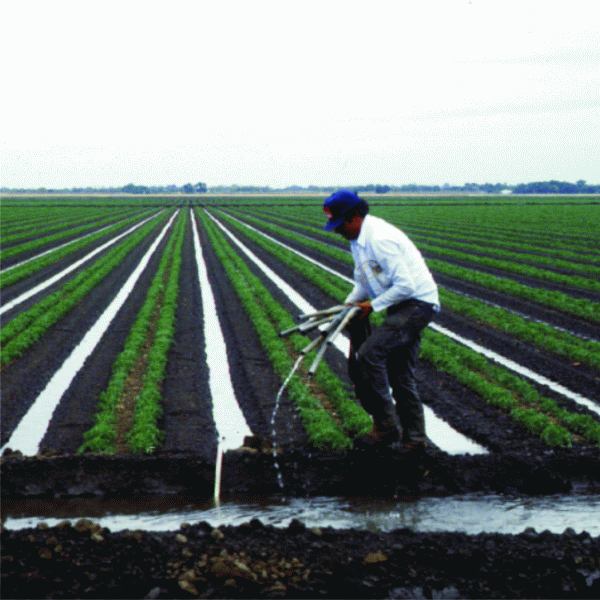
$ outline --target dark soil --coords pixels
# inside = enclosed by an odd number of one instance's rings
[[[385,534],[330,529],[308,529],[296,520],[286,529],[277,529],[254,520],[240,527],[213,528],[206,523],[182,526],[179,532],[159,533],[136,531],[113,533],[83,519],[73,526],[66,523],[53,528],[2,533],[2,593],[5,598],[370,598],[600,598],[600,539],[568,531],[561,535],[528,531],[518,535],[483,534],[471,537],[460,533],[426,534],[400,530]]]
[[[2,597],[139,598],[149,597],[440,598],[600,598],[600,539],[568,531],[561,535],[529,531],[516,535],[411,532],[407,530],[376,534],[362,531],[308,530],[297,521],[280,530],[254,521],[242,526],[214,529],[205,523],[183,526],[179,532],[112,532],[84,521],[47,529],[2,531]],[[422,399],[442,418],[489,450],[487,455],[450,456],[432,445],[423,453],[359,447],[343,455],[310,448],[293,404],[283,395],[274,433],[270,421],[280,382],[260,348],[259,342],[202,231],[203,251],[228,352],[229,366],[236,395],[255,437],[241,449],[224,455],[221,494],[269,496],[281,492],[271,446],[274,440],[282,451],[277,457],[287,496],[351,496],[359,490],[378,496],[442,496],[472,492],[533,495],[568,494],[581,489],[600,490],[600,449],[579,441],[568,449],[549,448],[496,409],[425,361],[418,364]],[[158,264],[154,258],[135,292],[107,333],[101,350],[93,353],[53,417],[38,457],[3,456],[0,468],[3,501],[13,506],[22,499],[131,498],[168,493],[208,498],[213,494],[217,436],[212,414],[201,305],[190,226],[185,237],[177,327],[163,387],[164,410],[160,429],[166,432],[163,449],[153,456],[116,456],[76,455],[82,432],[91,426],[94,407]],[[2,372],[2,443],[6,442],[21,417],[67,354],[105,307],[134,264],[134,257],[85,305],[47,333],[54,345],[38,344]],[[489,347],[508,348],[523,365],[566,379],[565,386],[589,396],[599,375],[513,342],[488,329],[474,328],[469,336]],[[300,275],[288,272],[277,260],[249,242],[249,247],[316,306],[329,307],[333,300]],[[348,384],[344,357],[326,356],[331,368]],[[449,314],[443,322],[461,334],[473,326]],[[263,281],[284,307],[288,302],[273,284]]]

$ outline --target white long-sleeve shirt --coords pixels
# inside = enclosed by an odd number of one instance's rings
[[[350,246],[355,265],[354,273],[355,287],[346,299],[346,304],[370,300],[373,310],[377,312],[408,299],[416,299],[433,304],[438,312],[440,306],[437,286],[420,252],[404,232],[381,218],[367,214],[363,221],[358,239],[351,241]]]

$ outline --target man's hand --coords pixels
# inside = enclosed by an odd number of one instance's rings
[[[370,301],[365,301],[363,302],[356,302],[354,305],[361,308],[361,313],[359,313],[359,318],[362,319],[366,318],[371,312],[373,312],[372,306]]]

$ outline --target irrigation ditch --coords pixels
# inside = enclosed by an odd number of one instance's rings
[[[154,452],[121,454],[79,453],[85,433],[94,423],[99,396],[109,383],[112,369],[141,310],[175,226],[177,214],[172,210],[87,298],[2,370],[2,597],[448,597],[599,597],[600,588],[600,537],[597,513],[600,475],[598,444],[576,435],[571,446],[550,445],[429,360],[420,361],[422,397],[431,412],[427,427],[440,420],[474,446],[452,449],[449,430],[434,436],[428,451],[417,455],[392,449],[347,448],[342,451],[312,442],[292,391],[281,395],[276,412],[274,402],[283,381],[232,281],[233,255],[224,261],[217,251],[219,235],[288,316],[302,312],[285,285],[296,291],[309,306],[322,309],[340,301],[302,271],[293,268],[242,228],[236,228],[217,211],[187,216],[181,242],[181,264],[172,339],[160,389],[162,413],[157,424],[164,435]],[[597,400],[598,372],[511,339],[507,335],[451,314],[438,323],[488,348],[509,354],[522,365],[546,375],[580,396]],[[80,346],[88,331],[101,320],[137,267],[140,271],[127,296],[64,389],[32,453],[10,446],[13,433],[59,370]],[[562,407],[597,420],[597,412],[542,384],[531,384]],[[343,347],[329,349],[323,361],[344,387],[349,387]],[[546,520],[522,520],[503,531],[501,523],[529,504],[529,514],[543,513]],[[348,263],[312,251],[313,257],[348,277]],[[168,526],[145,525],[144,514],[168,514]],[[221,402],[228,394],[243,416],[233,418],[229,408],[219,417]],[[218,500],[214,500],[217,456],[223,450]],[[124,526],[105,524],[120,514],[129,514]],[[365,524],[364,515],[371,510],[380,516]],[[431,525],[437,513],[445,516],[445,524]],[[462,516],[477,511],[469,526]],[[485,522],[499,523],[493,532]],[[577,522],[563,520],[569,512]]]

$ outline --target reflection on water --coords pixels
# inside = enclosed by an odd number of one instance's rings
[[[424,412],[427,436],[436,446],[451,455],[468,454],[476,455],[481,454],[487,454],[488,450],[476,442],[468,438],[438,417],[430,407],[424,404]]]
[[[4,525],[7,529],[20,529],[37,526],[42,521],[53,526],[66,519],[89,518],[112,531],[124,530],[175,531],[184,523],[195,523],[205,521],[216,527],[222,525],[239,525],[256,518],[264,524],[285,528],[295,518],[309,527],[333,527],[337,529],[359,529],[384,532],[400,528],[431,532],[440,531],[462,531],[469,534],[484,532],[518,533],[529,527],[539,532],[546,530],[559,534],[569,527],[578,532],[585,531],[594,536],[600,535],[600,495],[525,497],[466,495],[441,498],[397,499],[317,497],[313,498],[265,498],[227,499],[217,504],[177,496],[138,498],[134,504],[131,500],[91,500],[87,499],[3,502],[2,508]]]

